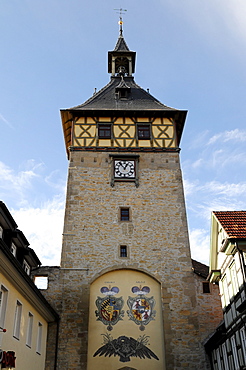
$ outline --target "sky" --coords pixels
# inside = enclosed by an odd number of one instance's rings
[[[246,49],[246,0],[120,0],[91,1],[73,0],[0,0],[0,198],[8,207],[18,225],[44,265],[59,265],[62,237],[68,161],[66,156],[59,109],[69,108],[81,104],[91,96],[95,88],[99,89],[108,83],[110,77],[107,72],[107,52],[114,49],[118,36],[118,16],[116,9],[122,8],[127,10],[123,17],[124,37],[130,49],[137,52],[135,81],[163,103],[174,108],[189,110],[181,143],[181,158],[192,258],[204,263],[209,264],[210,230],[211,211],[232,210],[246,210],[246,127],[245,123]]]

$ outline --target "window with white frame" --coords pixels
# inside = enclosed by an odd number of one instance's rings
[[[14,243],[12,243],[10,249],[11,252],[16,258],[16,254],[17,248]]]
[[[30,275],[30,273],[31,269],[29,264],[24,260],[23,263],[23,267],[25,272],[29,275]]]
[[[242,351],[243,353],[245,363],[246,361],[246,336],[245,327],[242,327],[240,330],[240,335],[242,343]]]
[[[39,322],[38,325],[37,341],[36,352],[39,354],[41,354],[42,338],[42,333],[43,327],[42,323]]]
[[[240,370],[240,367],[238,358],[237,347],[236,342],[234,334],[231,338],[231,342],[232,350],[233,358],[235,366],[235,368],[236,370]]]
[[[227,277],[226,275],[222,278],[221,282],[222,286],[223,297],[221,297],[222,299],[222,304],[224,304],[224,306],[227,306],[230,302],[229,290],[228,289]]]
[[[0,295],[0,328],[3,329],[4,329],[5,318],[7,306],[8,290],[2,285],[1,284]]]
[[[217,357],[216,356],[217,354],[215,349],[213,352],[212,350],[212,358],[213,368],[214,370],[218,370],[217,361]]]
[[[237,275],[236,266],[235,262],[230,266],[229,270],[230,269],[231,280],[232,284],[233,294],[236,295],[239,290],[239,284]]]
[[[222,346],[222,351],[224,366],[225,370],[230,370],[228,360],[227,350],[226,347],[226,343],[223,343]]]
[[[26,341],[26,345],[31,348],[32,341],[33,325],[33,314],[30,312],[29,311],[28,317],[27,334]]]
[[[217,348],[216,351],[216,355],[218,370],[223,370],[221,360],[220,352],[220,348]]]
[[[21,322],[22,306],[21,302],[17,300],[16,305],[15,313],[14,324],[13,336],[17,339],[21,338],[20,337],[20,328]]]

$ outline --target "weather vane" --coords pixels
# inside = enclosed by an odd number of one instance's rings
[[[122,36],[123,31],[122,26],[123,24],[122,15],[126,13],[123,13],[127,11],[126,9],[119,8],[121,9],[113,9],[116,10],[119,15],[120,13],[119,19],[120,19],[118,23],[120,27],[120,35]]]

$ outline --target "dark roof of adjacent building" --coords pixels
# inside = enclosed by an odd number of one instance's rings
[[[12,265],[14,269],[18,272],[19,278],[18,282],[20,279],[27,284],[37,297],[44,305],[50,312],[54,317],[57,321],[59,319],[59,315],[56,311],[49,303],[37,287],[30,277],[24,270],[17,260],[3,242],[0,239],[0,252],[2,252],[6,257]]]
[[[193,259],[192,260],[192,264],[194,273],[195,273],[200,276],[204,278],[205,279],[206,279],[209,273],[209,266],[206,265]]]
[[[18,226],[13,218],[11,214],[6,206],[3,201],[0,201],[0,225],[2,225],[2,227],[7,228],[13,230],[15,230],[17,227]]]
[[[229,238],[246,238],[246,211],[214,211],[213,213],[216,217],[219,222],[228,235]]]
[[[29,275],[27,274],[22,265],[24,257],[27,262],[31,268],[38,268],[41,264],[41,263],[34,250],[29,247],[29,243],[22,232],[17,228],[18,226],[12,216],[10,212],[4,202],[0,201],[0,225],[3,229],[3,233],[0,238],[0,245],[1,263],[6,265],[6,261],[2,258],[3,254],[14,270],[18,275],[18,280],[15,281],[20,287],[20,282],[24,284],[29,287],[42,304],[46,307],[52,316],[57,320],[59,317],[58,313],[54,310],[36,286]],[[16,252],[16,256],[14,256],[10,249],[13,240],[17,248]],[[13,278],[10,270],[6,269],[7,273],[10,273],[12,278]]]

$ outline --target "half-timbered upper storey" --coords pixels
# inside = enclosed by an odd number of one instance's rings
[[[159,150],[178,150],[187,112],[175,109],[167,106],[163,104],[155,98],[147,91],[143,89],[134,81],[133,74],[135,70],[135,52],[130,51],[123,37],[121,32],[114,50],[108,53],[108,70],[111,74],[111,78],[109,83],[85,102],[78,106],[68,109],[61,110],[61,114],[66,147],[68,154],[70,150],[87,150],[91,149],[98,150],[118,151]]]
[[[242,307],[246,308],[245,285],[245,280],[246,240],[246,211],[221,211],[212,213],[211,241],[210,260],[210,271],[209,278],[210,282],[219,282],[222,305],[224,309],[230,306],[236,306],[232,312],[228,309],[229,314],[225,315],[225,319],[227,325],[235,319],[236,311],[241,312]]]

